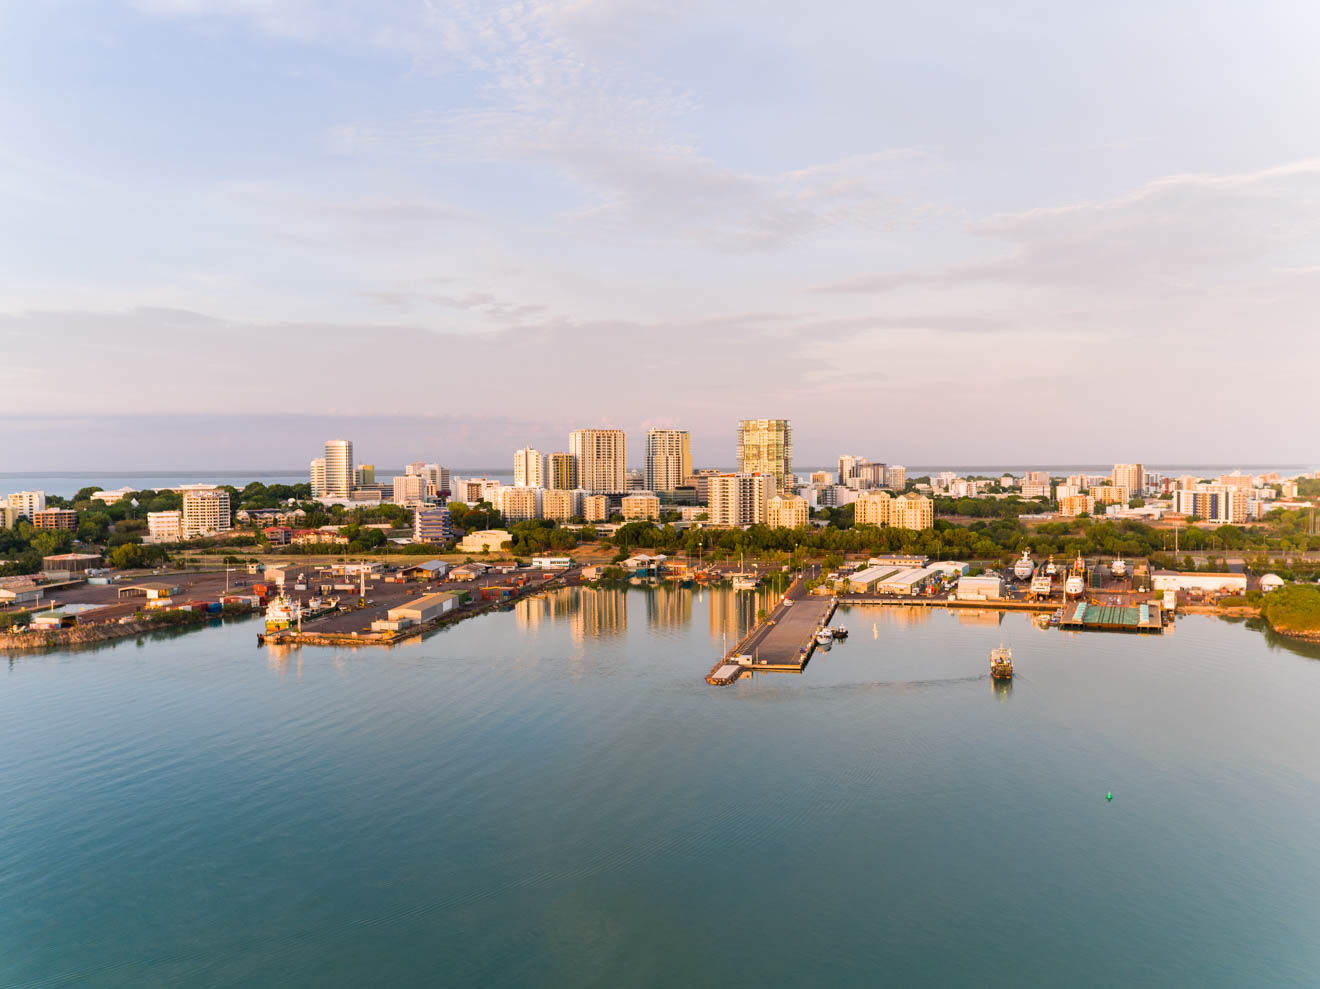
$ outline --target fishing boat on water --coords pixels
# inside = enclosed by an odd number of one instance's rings
[[[843,639],[848,637],[848,631],[846,627],[842,625],[831,627],[830,631],[833,639]]]
[[[1013,679],[1013,666],[1011,649],[1001,644],[998,648],[992,650],[990,658],[990,671],[993,679],[1002,680]]]

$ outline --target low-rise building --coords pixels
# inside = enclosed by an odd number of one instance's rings
[[[846,586],[847,590],[854,593],[875,593],[881,581],[899,573],[901,569],[890,566],[872,566],[848,575],[839,581],[837,585]]]
[[[1171,590],[1176,591],[1199,591],[1205,593],[1243,594],[1247,588],[1247,577],[1245,573],[1179,572],[1163,570],[1157,571],[1152,575],[1152,588],[1157,591]]]
[[[930,564],[929,569],[947,576],[962,576],[968,574],[970,569],[969,564],[963,562],[953,561],[942,561]]]
[[[448,508],[418,508],[414,513],[413,540],[419,543],[445,543],[453,539],[452,516]]]
[[[507,530],[499,529],[476,530],[465,535],[459,544],[459,550],[466,553],[487,552],[499,552],[505,545],[513,542],[513,537]]]
[[[183,540],[183,518],[181,510],[169,510],[171,511],[147,512],[148,535],[146,540],[153,543],[172,542],[178,542]]]
[[[902,571],[881,579],[877,582],[876,587],[877,592],[882,594],[905,595],[914,595],[922,592],[938,576],[938,572],[930,568],[921,568]]]
[[[133,494],[135,489],[128,487],[123,487],[110,491],[103,490],[91,493],[90,500],[108,505],[113,504]]]
[[[279,546],[288,545],[292,537],[293,531],[290,527],[284,526],[270,526],[261,530],[270,545],[275,546]]]
[[[450,568],[446,562],[439,560],[431,560],[401,568],[401,573],[405,578],[415,580],[441,580],[448,574]]]
[[[631,521],[660,520],[660,501],[658,496],[649,492],[640,491],[624,496],[621,500],[621,511],[625,522]]]
[[[68,577],[85,575],[88,570],[99,568],[102,562],[101,554],[91,553],[68,553],[42,557],[42,572],[49,577]]]
[[[32,524],[37,530],[75,530],[77,526],[77,512],[71,509],[54,508],[39,510],[30,516]]]

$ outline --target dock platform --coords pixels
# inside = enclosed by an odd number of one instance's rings
[[[1162,633],[1164,628],[1163,612],[1158,604],[1142,604],[1138,606],[1103,605],[1084,602],[1067,605],[1058,626],[1064,630],[1090,630],[1141,633]]]
[[[711,685],[725,685],[733,683],[747,671],[801,673],[816,649],[815,633],[820,626],[828,623],[836,608],[835,598],[808,595],[802,580],[794,580],[784,597],[763,622],[756,624],[741,641],[715,664],[705,678]]]

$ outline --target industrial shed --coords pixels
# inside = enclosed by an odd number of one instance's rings
[[[458,599],[456,595],[445,593],[436,593],[421,597],[396,608],[387,610],[387,620],[392,621],[406,619],[415,624],[424,624],[438,618],[457,607]]]

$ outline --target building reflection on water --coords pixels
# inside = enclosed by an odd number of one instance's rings
[[[668,629],[690,624],[692,616],[693,591],[676,586],[663,584],[655,587],[645,596],[648,625],[655,628]]]
[[[579,590],[579,602],[577,612],[571,616],[571,630],[574,638],[579,641],[591,638],[621,635],[627,628],[627,590],[618,588],[600,588],[584,587]]]
[[[963,625],[994,626],[1001,624],[1003,613],[998,611],[977,609],[960,609],[953,609],[959,623]]]
[[[754,591],[735,591],[728,587],[685,588],[673,585],[659,584],[641,590],[648,626],[659,629],[671,629],[691,625],[696,602],[708,603],[710,631],[714,639],[726,638],[730,647],[753,626],[759,611],[773,609],[782,593],[774,588],[761,588]],[[581,586],[551,590],[514,601],[513,609],[520,631],[533,635],[542,625],[568,621],[575,640],[622,635],[626,631],[629,588]]]

